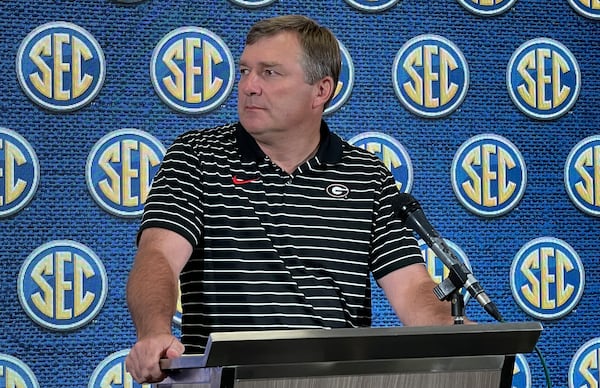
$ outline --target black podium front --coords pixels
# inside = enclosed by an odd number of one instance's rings
[[[161,366],[170,376],[156,388],[387,388],[391,387],[462,388],[511,388],[515,354],[532,352],[542,330],[540,322],[527,323],[503,323],[467,325],[417,327],[293,330],[230,332],[210,334],[205,355],[190,355],[171,360],[161,360]]]

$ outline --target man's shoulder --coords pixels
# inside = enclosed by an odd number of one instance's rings
[[[233,138],[239,123],[229,123],[223,125],[198,129],[195,129],[187,131],[178,136],[176,141],[193,144],[216,141],[221,142]]]

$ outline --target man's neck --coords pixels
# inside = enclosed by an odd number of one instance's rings
[[[298,167],[316,154],[320,141],[320,123],[319,126],[306,131],[299,135],[280,136],[268,142],[263,142],[257,139],[257,143],[264,153],[277,165],[289,174],[293,173]]]

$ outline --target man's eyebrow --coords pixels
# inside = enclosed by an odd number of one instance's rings
[[[280,66],[281,64],[277,62],[266,62],[260,61],[262,62],[258,62],[257,67],[273,67]],[[241,60],[239,62],[239,66],[249,66],[245,61]]]

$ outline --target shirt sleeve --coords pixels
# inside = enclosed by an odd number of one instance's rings
[[[138,241],[143,230],[152,227],[167,229],[178,233],[189,241],[196,248],[201,240],[203,220],[203,213],[201,205],[202,193],[200,162],[198,155],[189,140],[194,137],[189,133],[177,138],[167,151],[160,167],[152,182],[152,186],[144,206],[144,210],[140,227],[137,236]]]
[[[412,230],[408,228],[398,216],[394,204],[398,202],[393,199],[398,195],[398,190],[394,179],[387,170],[381,188],[376,198],[374,209],[373,230],[371,244],[370,265],[374,278],[378,279],[400,268],[417,263],[425,264],[423,257]]]

